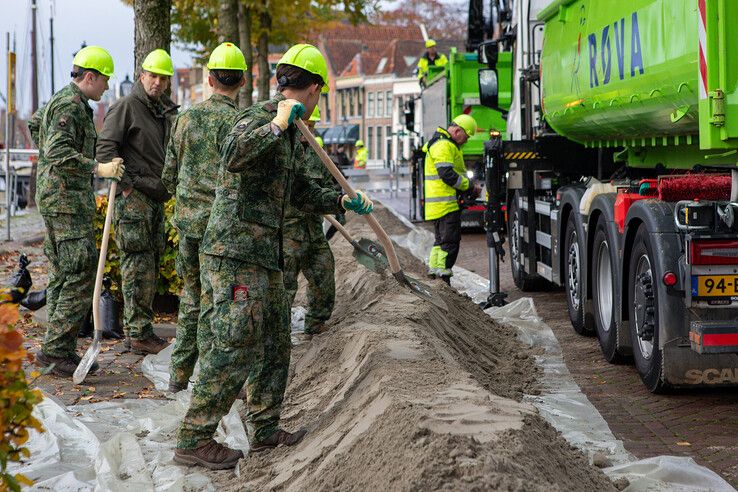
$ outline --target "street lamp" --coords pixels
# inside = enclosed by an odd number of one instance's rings
[[[119,85],[119,98],[124,97],[130,94],[132,90],[134,83],[130,79],[127,73],[125,78]]]

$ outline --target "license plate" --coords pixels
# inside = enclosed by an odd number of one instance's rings
[[[704,275],[696,276],[692,276],[692,295],[696,297],[733,297],[738,296],[738,276],[734,275]]]

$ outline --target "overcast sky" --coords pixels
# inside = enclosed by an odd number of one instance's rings
[[[78,50],[82,42],[105,47],[113,57],[115,65],[115,76],[111,83],[123,80],[127,74],[133,75],[133,33],[134,29],[133,10],[118,0],[37,0],[38,6],[38,42],[39,100],[43,103],[49,99],[51,93],[49,25],[50,12],[54,9],[55,65],[56,91],[69,82],[69,73],[74,52]],[[0,93],[5,97],[6,89],[6,32],[11,32],[11,44],[15,34],[17,59],[17,81],[18,103],[21,114],[27,114],[31,108],[30,80],[30,52],[31,0],[0,0],[0,53]],[[175,67],[191,66],[190,54],[173,46],[172,53]],[[5,105],[1,98],[0,107]]]

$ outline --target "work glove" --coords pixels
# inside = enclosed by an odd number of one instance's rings
[[[363,215],[371,213],[373,209],[373,203],[366,195],[366,194],[360,191],[356,191],[356,198],[352,198],[347,194],[342,196],[341,200],[341,204],[345,210],[353,211],[359,215]]]
[[[112,159],[112,161],[103,163],[98,163],[95,172],[98,177],[105,178],[109,178],[114,179],[118,181],[122,178],[125,170],[125,166],[123,164],[123,159],[117,157]]]
[[[305,105],[294,99],[286,99],[278,102],[277,114],[272,121],[272,123],[279,127],[284,132],[290,124],[291,125],[296,117],[302,117],[306,111]]]

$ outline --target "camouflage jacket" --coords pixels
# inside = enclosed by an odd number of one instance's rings
[[[179,115],[173,126],[161,179],[168,192],[176,197],[173,220],[173,225],[186,237],[200,240],[204,234],[214,198],[220,162],[220,145],[230,130],[238,113],[236,102],[227,96],[213,94],[210,98],[193,106]]]
[[[48,103],[34,114],[29,123],[31,134],[39,149],[37,172],[36,202],[42,215],[52,215],[62,213],[79,215],[91,218],[96,210],[92,182],[92,175],[96,162],[94,158],[97,134],[93,122],[93,114],[86,97],[76,84],[71,83],[55,94]]]
[[[323,219],[321,214],[303,212],[293,205],[289,204],[285,207],[284,224],[284,236],[297,240],[305,240],[314,241],[325,237],[322,229]],[[303,171],[305,175],[317,181],[322,187],[336,189],[336,183],[333,177],[327,169],[313,149],[304,142],[304,159],[298,165]]]
[[[298,131],[294,125],[278,135],[273,134],[270,122],[276,114],[278,102],[285,98],[279,94],[271,100],[254,105],[240,113],[235,125],[222,144],[222,159],[215,199],[201,247],[201,252],[211,255],[227,257],[256,264],[271,270],[281,270],[284,264],[283,255],[282,233],[284,209],[288,200],[305,212],[321,213],[338,213],[343,211],[339,201],[340,194],[333,189],[322,188],[315,180],[307,176],[298,164],[303,158],[304,149],[297,136]]]

